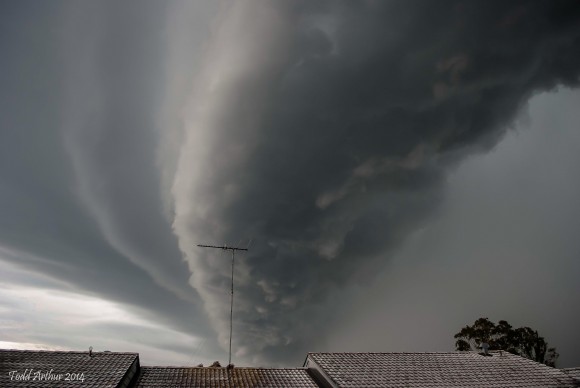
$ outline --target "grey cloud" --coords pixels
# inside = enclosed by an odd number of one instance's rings
[[[122,254],[147,271],[157,281],[183,298],[195,300],[195,295],[188,291],[185,267],[169,227],[162,214],[159,184],[160,178],[155,167],[155,154],[157,130],[155,119],[156,108],[162,99],[154,92],[161,87],[160,79],[154,77],[163,60],[158,54],[162,51],[164,18],[160,17],[165,11],[161,4],[149,3],[137,10],[129,6],[105,4],[104,10],[83,9],[69,13],[78,19],[68,23],[79,23],[79,19],[98,18],[100,23],[110,25],[106,30],[87,31],[87,35],[76,39],[71,38],[67,48],[91,61],[78,68],[73,61],[68,61],[69,71],[66,88],[70,92],[64,114],[63,134],[72,162],[81,198],[109,243]]]
[[[399,245],[434,213],[445,193],[443,184],[449,170],[470,153],[490,150],[499,140],[532,95],[560,84],[578,84],[579,15],[577,2],[417,2],[236,1],[223,5],[211,44],[204,48],[200,38],[209,18],[196,6],[148,1],[142,2],[59,3],[3,2],[0,19],[2,131],[0,145],[0,256],[30,274],[41,272],[47,276],[38,284],[117,301],[136,314],[186,334],[209,339],[202,349],[205,357],[222,354],[212,339],[217,331],[222,346],[227,343],[229,316],[229,256],[194,248],[196,243],[252,243],[250,253],[237,257],[234,361],[300,364],[305,351],[325,346],[325,326],[337,318],[345,288],[353,284],[366,285],[387,263]],[[37,332],[34,338],[74,346],[85,339],[65,338],[59,333]],[[95,331],[126,333],[127,329],[121,325],[96,325]],[[199,71],[190,96],[186,95],[192,73]],[[30,285],[33,280],[18,279],[17,283]]]
[[[534,327],[560,354],[557,367],[572,367],[580,363],[580,350],[574,345],[580,341],[580,334],[575,328],[580,325],[580,311],[569,307],[577,304],[580,291],[577,275],[580,271],[580,247],[577,243],[577,231],[580,226],[580,186],[575,177],[580,160],[580,137],[577,106],[580,102],[580,91],[561,89],[554,93],[544,93],[532,98],[529,104],[529,127],[521,122],[488,154],[470,157],[449,175],[444,197],[436,218],[429,220],[407,240],[371,286],[349,291],[349,298],[343,298],[340,318],[331,330],[331,339],[324,351],[452,351],[454,344],[453,335],[462,327],[483,315],[495,320],[505,319],[514,325]]]
[[[240,260],[235,336],[237,354],[273,362],[298,358],[297,352],[317,341],[322,328],[332,317],[334,292],[355,279],[364,284],[388,259],[393,250],[437,208],[446,170],[470,153],[488,150],[498,142],[532,94],[563,84],[577,86],[580,67],[580,10],[576,2],[346,2],[310,4],[251,2],[236,2],[222,20],[186,120],[186,141],[181,153],[174,188],[176,216],[174,225],[181,247],[189,259],[193,284],[205,301],[207,311],[225,340],[228,319],[227,298],[227,259],[219,268],[219,257],[192,247],[197,242],[234,243],[253,238],[252,251]]]
[[[0,75],[2,104],[0,154],[0,259],[32,274],[43,273],[51,287],[100,297],[120,303],[129,310],[181,332],[211,337],[211,330],[203,313],[198,295],[188,284],[188,273],[169,223],[163,218],[159,173],[155,163],[160,128],[155,114],[163,99],[164,63],[164,46],[169,37],[165,35],[165,4],[144,1],[137,8],[127,3],[52,3],[11,2],[2,4],[0,43],[3,53]],[[38,336],[51,337],[51,343],[78,344],[78,334],[63,338],[63,334],[36,332]],[[35,283],[38,288],[46,283],[22,276],[17,282],[24,284]],[[218,348],[207,346],[208,354],[222,353]]]

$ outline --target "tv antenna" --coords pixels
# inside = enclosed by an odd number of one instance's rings
[[[235,251],[248,251],[248,248],[230,247],[224,244],[224,246],[219,246],[198,244],[197,246],[200,247],[217,249],[221,249],[225,251],[232,251],[231,272],[231,295],[230,318],[230,327],[229,350],[229,358],[228,365],[231,365],[231,356],[232,342],[233,320],[233,312],[234,290],[234,269]]]

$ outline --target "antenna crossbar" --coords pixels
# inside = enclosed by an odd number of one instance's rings
[[[210,248],[226,250],[230,250],[232,252],[231,279],[231,293],[230,316],[230,327],[229,350],[229,358],[228,365],[231,365],[232,342],[233,324],[233,312],[234,290],[234,269],[235,251],[248,251],[248,248],[230,247],[224,244],[223,246],[197,244],[198,247]]]
[[[229,247],[226,245],[221,246],[209,245],[197,244],[198,247],[213,248],[225,250],[230,250],[235,251],[239,250],[240,251],[248,251],[248,248],[230,247]]]

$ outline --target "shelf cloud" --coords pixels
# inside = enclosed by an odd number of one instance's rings
[[[249,247],[249,251],[236,253],[233,338],[234,364],[299,366],[306,351],[323,351],[336,342],[351,346],[356,340],[335,341],[340,320],[344,330],[358,325],[354,311],[392,313],[381,301],[390,288],[375,281],[391,279],[394,289],[404,290],[424,260],[444,274],[448,250],[431,241],[438,255],[424,258],[419,248],[401,280],[385,275],[406,242],[427,224],[453,231],[470,201],[465,198],[454,214],[448,177],[472,155],[489,153],[510,132],[536,95],[566,86],[569,94],[556,93],[559,101],[576,96],[580,70],[580,7],[577,1],[332,1],[320,0],[147,1],[3,2],[0,6],[0,107],[0,263],[0,330],[5,346],[133,351],[143,349],[143,362],[196,364],[225,359],[229,340],[231,253],[200,248],[197,244]],[[552,223],[569,249],[576,240],[574,222],[553,211]],[[559,202],[572,208],[577,195],[541,195],[535,196],[533,204]],[[354,289],[376,291],[364,306],[352,306]],[[553,276],[571,296],[577,289],[569,272]],[[475,231],[457,246],[483,250]],[[368,324],[371,333],[350,331],[372,345],[380,328]],[[551,166],[576,167],[574,157],[553,159]],[[410,293],[417,306],[427,290],[423,284]],[[511,258],[531,252],[506,245]],[[511,216],[512,225],[528,221],[520,214]],[[467,171],[470,182],[485,182]],[[541,116],[547,98],[534,110]],[[576,257],[562,248],[558,257]],[[422,342],[408,347],[424,351]],[[525,244],[527,236],[522,234],[517,243]],[[564,317],[571,327],[577,320]]]
[[[501,139],[532,95],[561,85],[578,86],[580,66],[580,11],[574,1],[542,2],[461,2],[457,1],[429,2],[288,2],[242,1],[231,4],[222,15],[184,115],[184,139],[179,154],[172,191],[175,216],[173,227],[192,274],[191,285],[199,292],[211,321],[216,325],[222,345],[226,346],[229,321],[228,296],[229,258],[196,247],[196,243],[245,244],[252,239],[251,251],[238,259],[234,344],[238,355],[283,359],[312,342],[333,315],[333,302],[345,284],[368,282],[410,232],[419,227],[437,207],[446,173],[467,155],[491,149]]]

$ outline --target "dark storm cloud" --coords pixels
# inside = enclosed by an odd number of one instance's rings
[[[228,321],[228,259],[194,248],[196,242],[232,243],[254,239],[251,251],[239,260],[237,305],[234,343],[239,355],[273,360],[296,359],[324,331],[322,327],[330,322],[338,293],[334,292],[349,281],[366,282],[388,257],[392,250],[436,208],[446,170],[468,153],[486,151],[495,145],[533,94],[563,84],[577,87],[580,70],[580,7],[576,1],[553,1],[325,2],[315,3],[249,1],[234,3],[223,17],[192,98],[185,124],[186,140],[181,152],[173,190],[176,216],[174,226],[181,248],[188,257],[194,285],[204,300],[208,311],[225,344]]]
[[[19,267],[21,279],[4,273],[3,284],[63,290],[119,302],[140,316],[192,335],[213,338],[201,303],[225,346],[229,329],[229,256],[194,248],[196,243],[252,243],[250,253],[238,257],[234,341],[238,359],[301,363],[305,351],[316,349],[324,342],[325,325],[332,325],[335,307],[342,303],[340,290],[349,283],[366,284],[384,265],[396,247],[437,208],[448,168],[468,154],[493,148],[532,94],[562,84],[577,86],[580,45],[578,2],[531,2],[414,2],[237,1],[226,4],[208,50],[201,50],[203,6],[153,2],[80,3],[3,2],[0,17],[0,106],[0,259]],[[157,329],[136,327],[135,341],[186,354],[190,343],[150,339]],[[123,335],[132,331],[121,321],[91,324],[89,337]],[[38,330],[33,339],[73,346],[85,338]],[[206,58],[185,110],[181,110],[196,56]],[[203,357],[218,354],[211,339],[199,352]],[[18,295],[8,306],[18,310]],[[186,253],[190,274],[179,250]],[[25,274],[44,274],[43,280]]]

